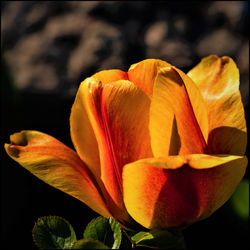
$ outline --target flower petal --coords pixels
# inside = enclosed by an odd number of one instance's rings
[[[159,158],[145,159],[125,165],[123,172],[124,200],[129,214],[139,223],[145,227],[151,229],[155,228],[184,227],[198,220],[206,218],[225,203],[230,197],[244,175],[247,163],[247,158],[240,156],[215,156],[202,155],[170,156],[163,158]],[[201,161],[201,166],[198,165]]]
[[[166,62],[158,59],[147,59],[138,63],[131,65],[128,71],[128,76],[129,80],[135,84],[145,93],[150,96],[152,96],[154,83],[156,77],[159,69],[162,67],[170,66],[171,65]]]
[[[99,152],[97,143],[95,135],[90,121],[89,115],[89,101],[91,102],[88,97],[89,95],[87,90],[83,88],[79,88],[73,105],[71,110],[70,119],[71,138],[75,148],[80,157],[86,164],[91,170],[95,176],[100,176],[100,165]],[[98,82],[100,81],[103,85],[109,83],[119,80],[123,79],[127,79],[127,73],[120,70],[104,70],[97,73],[92,76],[91,80]],[[86,78],[82,85],[86,85],[90,78]]]
[[[111,83],[120,80],[128,80],[128,76],[127,72],[122,71],[117,69],[113,69],[109,70],[104,70],[94,74],[90,77],[96,79],[96,81],[100,81],[105,85],[107,83]]]
[[[72,139],[77,150],[88,147],[84,138],[89,131],[81,130],[81,124],[88,124],[92,131],[94,137],[98,146],[97,158],[99,155],[100,165],[100,169],[95,169],[91,168],[97,180],[101,180],[103,182],[108,195],[110,210],[114,213],[114,217],[119,218],[122,223],[128,219],[128,215],[124,206],[122,194],[122,184],[121,175],[122,167],[129,162],[137,160],[146,157],[152,157],[148,127],[149,111],[150,99],[141,90],[132,83],[126,80],[122,80],[111,83],[103,84],[92,77],[85,80],[80,87],[76,99],[75,104],[81,103],[81,105],[72,108],[71,123],[71,127]],[[78,118],[72,119],[76,109]],[[88,156],[85,151],[85,158],[94,156]],[[82,150],[81,155],[84,154]]]
[[[247,139],[246,132],[246,123],[244,114],[244,110],[239,89],[239,71],[233,60],[229,57],[223,56],[225,57],[220,58],[214,54],[202,59],[202,60],[198,65],[188,72],[188,76],[192,78],[199,88],[206,104],[208,112],[209,122],[209,130],[208,147],[210,153],[244,155],[246,148]]]
[[[202,153],[206,151],[206,145],[208,124],[207,115],[205,104],[197,87],[190,78],[177,68],[173,67],[165,67],[160,70],[155,80],[154,89],[150,111],[150,123],[149,125],[151,137],[151,143],[153,152],[156,157],[164,157],[168,155],[186,154],[195,153]]]
[[[65,145],[56,139],[44,133],[36,131],[21,131],[23,132],[16,133],[10,136],[11,144],[5,144],[5,149],[9,156],[37,177],[52,186],[76,198],[85,203],[96,212],[106,217],[110,217],[111,216],[98,190],[98,187],[95,186],[95,181],[86,167],[75,152]]]
[[[75,100],[72,106],[70,117],[70,131],[72,142],[78,154],[83,161],[93,173],[97,179],[101,176],[99,153],[96,137],[93,130],[90,119],[91,114],[89,109],[93,106],[91,102],[88,97],[89,95],[87,87],[87,82],[90,80],[87,77],[81,84],[76,95]]]

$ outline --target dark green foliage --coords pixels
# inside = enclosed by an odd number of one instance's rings
[[[85,230],[83,235],[84,239],[90,238],[93,239],[98,240],[102,242],[110,248],[114,249],[118,249],[121,243],[122,237],[121,229],[119,223],[117,222],[112,218],[107,219],[107,218],[102,217],[98,217],[90,222],[87,226]]]
[[[82,239],[74,243],[71,249],[109,249],[106,245],[101,242],[97,240],[91,239]]]
[[[70,224],[69,222],[62,218],[57,216],[45,216],[47,217],[43,217],[39,218],[35,225],[33,229],[33,237],[34,241],[40,250],[41,249],[70,249],[73,244],[77,239],[73,228]]]
[[[175,233],[167,231],[155,230],[153,230],[149,232],[140,232],[136,234],[132,237],[131,238],[135,243],[136,246],[141,246],[153,248],[175,249],[185,249],[184,239],[182,234],[180,233],[182,232],[175,232]]]

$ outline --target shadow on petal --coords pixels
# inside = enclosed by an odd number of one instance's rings
[[[166,181],[160,192],[154,208],[154,215],[153,215],[150,228],[154,228],[156,224],[157,225],[168,225],[168,227],[185,227],[194,221],[197,216],[198,216],[200,208],[199,207],[199,199],[197,191],[192,179],[190,172],[195,172],[186,165],[185,165],[179,169],[173,170],[164,170]],[[163,223],[159,221],[165,221]]]
[[[244,155],[246,150],[247,139],[247,135],[246,132],[244,132],[236,128],[232,127],[222,126],[224,127],[218,127],[212,130],[209,134],[207,143],[209,152],[211,154],[221,154],[240,155]]]
[[[180,150],[181,146],[180,136],[179,136],[177,124],[175,114],[174,117],[172,125],[172,130],[170,142],[169,149],[169,155],[178,155]]]

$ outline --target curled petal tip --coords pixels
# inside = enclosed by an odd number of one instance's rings
[[[20,150],[16,147],[10,144],[5,144],[4,146],[7,153],[11,158],[18,158],[20,153]]]
[[[11,144],[15,145],[26,146],[28,143],[27,137],[25,131],[23,131],[15,133],[10,136],[10,140]]]

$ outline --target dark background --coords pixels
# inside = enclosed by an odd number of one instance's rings
[[[73,149],[70,138],[69,125],[70,110],[79,84],[85,78],[100,70],[118,68],[127,71],[130,65],[146,58],[158,58],[169,62],[186,72],[193,67],[204,57],[211,54],[232,56],[239,68],[241,80],[240,88],[246,113],[248,119],[249,91],[249,5],[247,1],[199,2],[147,2],[101,2],[47,1],[39,2],[31,1],[27,2],[1,1],[1,46],[2,50],[1,101],[1,245],[5,248],[26,247],[26,249],[36,249],[32,241],[31,231],[38,217],[49,215],[57,215],[66,218],[74,227],[80,239],[84,228],[90,220],[98,215],[81,202],[51,187],[39,180],[8,157],[3,148],[3,144],[9,141],[9,135],[26,129],[42,131],[55,137]],[[249,236],[248,221],[241,222],[233,212],[229,201],[209,218],[193,225],[184,231],[188,249],[226,249],[230,248],[245,249],[249,247]],[[245,179],[250,177],[247,171]]]

